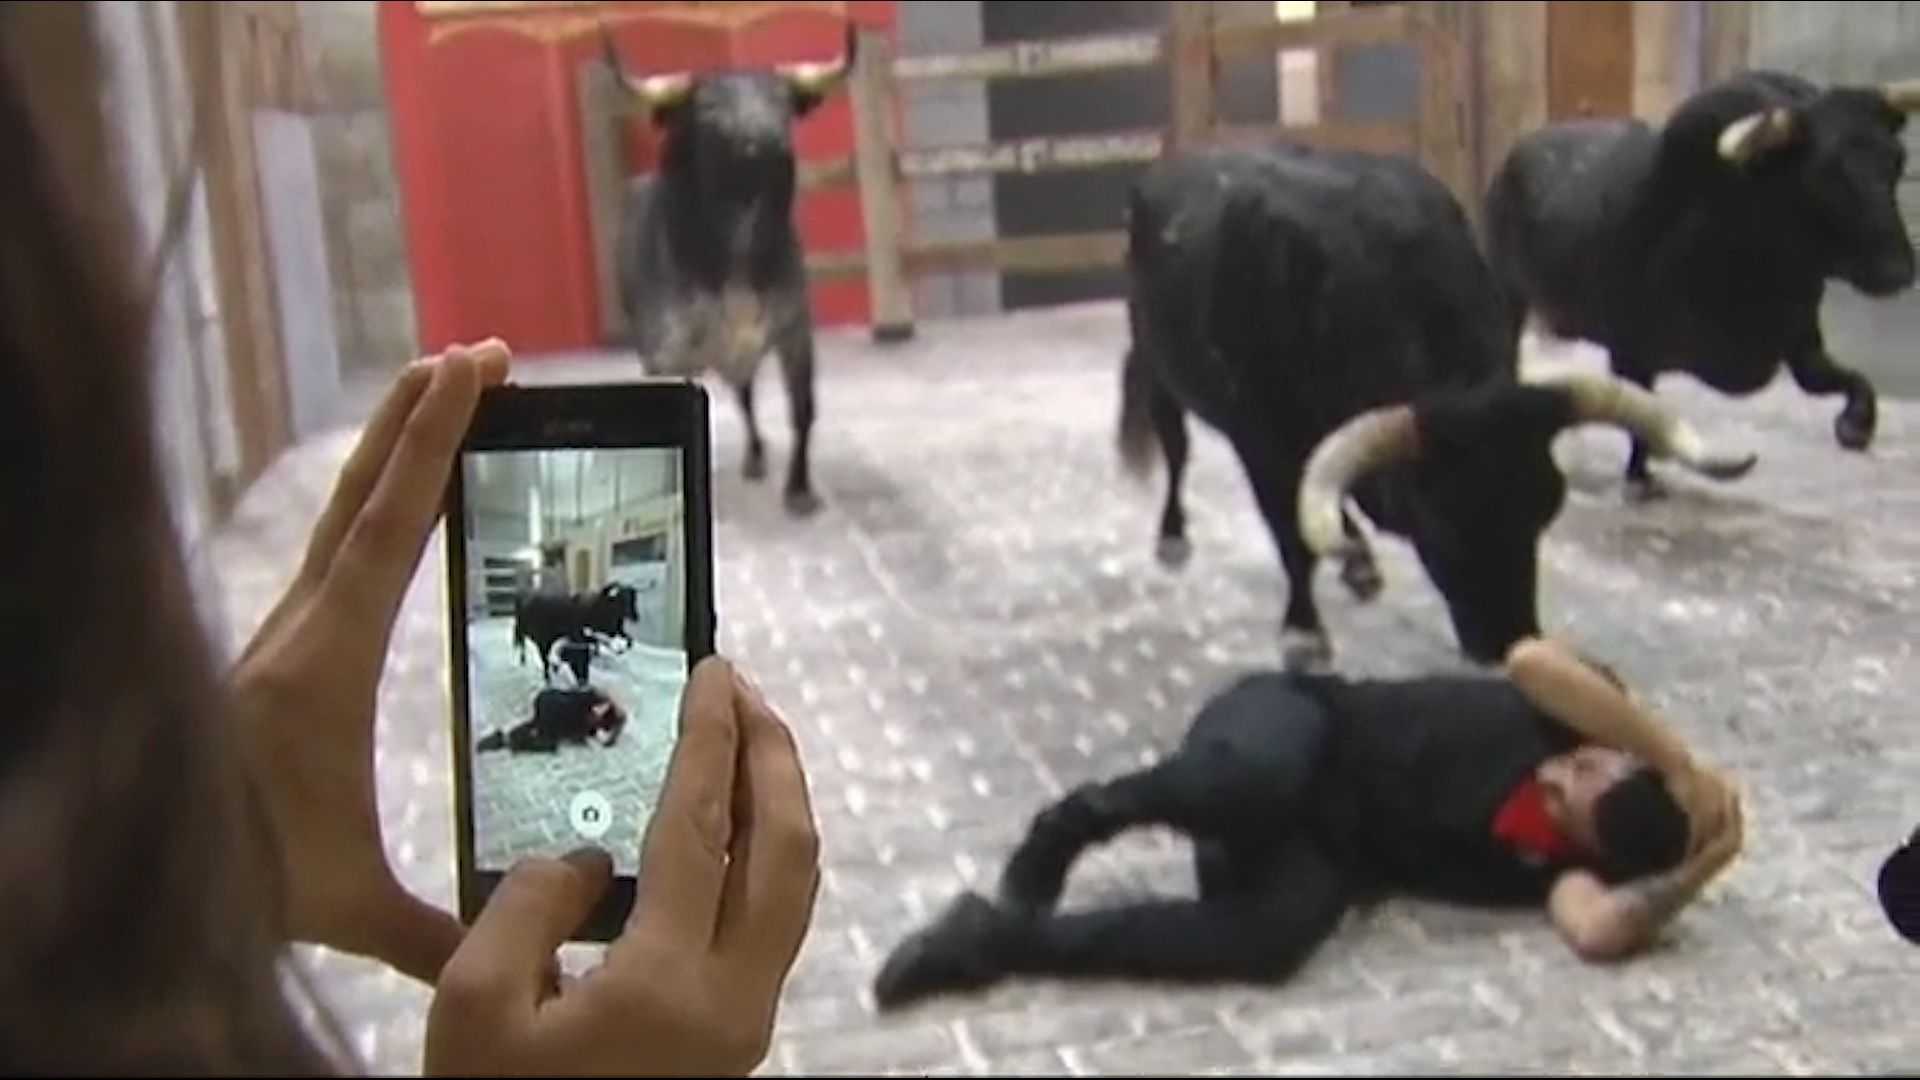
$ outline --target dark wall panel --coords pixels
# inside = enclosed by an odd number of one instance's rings
[[[1003,80],[988,85],[989,135],[996,140],[1168,127],[1171,116],[1168,76],[1164,66],[1035,79]],[[1001,174],[993,179],[997,231],[1003,237],[1120,229],[1128,186],[1143,166],[1121,165],[1026,176]],[[1030,0],[985,0],[981,6],[984,44],[1163,28],[1169,19],[1168,3],[1143,0],[1110,0],[1106,2],[1034,2]],[[1123,277],[1118,269],[1068,273],[1002,275],[1002,304],[1009,309],[1120,297],[1124,292]],[[1217,108],[1224,122],[1272,124],[1277,114],[1275,63],[1255,57],[1228,65],[1220,72]],[[1257,17],[1271,5],[1256,1],[1217,4],[1223,18]]]

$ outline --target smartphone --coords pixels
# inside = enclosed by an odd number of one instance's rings
[[[558,857],[582,845],[598,845],[612,857],[615,876],[609,891],[570,941],[606,943],[619,934],[633,903],[639,850],[677,737],[681,697],[693,665],[713,651],[716,618],[713,608],[708,399],[702,387],[685,379],[593,385],[501,386],[484,391],[450,477],[445,531],[460,918],[471,925],[506,872],[526,856]]]

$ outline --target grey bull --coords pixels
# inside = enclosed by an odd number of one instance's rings
[[[754,414],[754,379],[768,350],[777,353],[795,439],[783,494],[789,512],[806,516],[821,507],[810,474],[809,455],[815,412],[814,330],[804,255],[793,218],[796,178],[793,127],[846,81],[858,38],[849,22],[844,55],[836,61],[757,69],[678,72],[637,77],[626,72],[611,37],[602,32],[606,58],[622,85],[665,135],[659,170],[628,183],[617,238],[617,286],[632,345],[649,375],[696,377],[712,371],[734,390],[748,433],[744,475],[757,480],[766,473],[766,447]]]

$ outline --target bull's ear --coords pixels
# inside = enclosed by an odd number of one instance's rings
[[[1722,129],[1716,144],[1718,154],[1722,160],[1738,167],[1743,167],[1762,159],[1771,153],[1795,144],[1800,139],[1805,127],[1795,110],[1782,107],[1751,113],[1732,122]]]

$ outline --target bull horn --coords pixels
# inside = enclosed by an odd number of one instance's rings
[[[1920,79],[1909,79],[1883,84],[1879,89],[1890,107],[1905,112],[1920,112]]]
[[[1322,439],[1309,458],[1300,482],[1297,500],[1297,518],[1301,536],[1316,555],[1326,558],[1345,550],[1349,543],[1342,521],[1342,502],[1349,487],[1365,473],[1391,462],[1409,459],[1418,451],[1418,433],[1412,408],[1404,404],[1374,408],[1355,416]]]
[[[1717,142],[1717,150],[1721,158],[1735,165],[1744,165],[1765,153],[1788,144],[1796,134],[1793,114],[1783,107],[1750,114],[1729,124],[1722,132]]]
[[[693,85],[692,75],[688,72],[663,73],[636,79],[626,71],[610,32],[603,21],[600,26],[605,59],[624,89],[650,111],[669,108],[685,100]]]
[[[776,69],[795,93],[823,98],[837,88],[849,75],[858,53],[858,25],[850,19],[846,24],[845,43],[842,55],[838,60],[823,62],[810,62],[778,65]]]
[[[1582,372],[1563,372],[1526,377],[1527,384],[1562,390],[1570,400],[1576,421],[1613,424],[1639,437],[1654,456],[1672,460],[1694,471],[1716,480],[1734,480],[1746,474],[1758,461],[1755,453],[1740,454],[1712,449],[1694,427],[1661,405],[1650,391],[1611,375]]]

